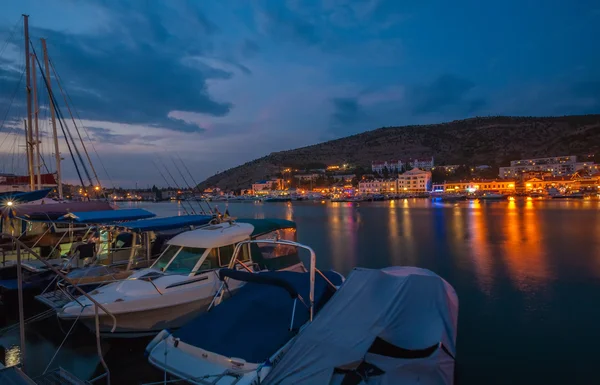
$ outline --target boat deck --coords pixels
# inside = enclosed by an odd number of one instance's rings
[[[47,292],[43,294],[37,295],[35,298],[47,306],[55,310],[60,309],[70,302],[74,299],[61,290],[54,290],[56,291]]]

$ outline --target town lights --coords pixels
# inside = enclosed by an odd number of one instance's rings
[[[95,191],[99,191],[100,189],[100,187],[99,186],[95,186],[94,189]]]

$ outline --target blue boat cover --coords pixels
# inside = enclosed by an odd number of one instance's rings
[[[300,327],[309,320],[309,310],[301,301],[297,302],[293,326],[293,330],[289,331],[294,301],[290,296],[287,290],[281,287],[252,282],[248,282],[230,298],[206,313],[201,314],[173,334],[183,342],[227,357],[241,358],[251,363],[263,363],[295,335]],[[301,296],[308,303],[310,286],[308,273],[302,273],[287,271],[257,273],[287,281]],[[333,294],[333,289],[318,274],[315,278],[315,310],[319,309]],[[325,272],[326,277],[336,285],[341,285],[341,276],[332,272]]]
[[[177,216],[161,218],[147,219],[134,221],[122,224],[122,227],[141,232],[150,231],[160,231],[176,229],[191,226],[200,226],[208,224],[213,217],[206,215],[188,215],[184,216]]]
[[[39,200],[46,197],[50,193],[51,189],[40,189],[42,190],[37,190],[29,192],[8,192],[0,193],[0,201],[4,203],[10,201],[17,203],[22,203],[34,201]]]
[[[103,223],[109,223],[121,221],[130,221],[155,217],[155,214],[144,209],[138,209],[128,209],[110,210],[86,212],[71,212],[59,218],[61,220],[71,220],[77,223],[92,223],[96,224]]]

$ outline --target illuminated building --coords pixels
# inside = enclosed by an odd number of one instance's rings
[[[499,178],[517,178],[526,179],[533,176],[541,178],[548,174],[554,177],[559,177],[573,175],[576,171],[585,170],[592,173],[598,171],[598,166],[593,162],[577,162],[577,156],[561,156],[557,157],[553,157],[517,160],[511,161],[511,165],[507,167],[499,167]]]
[[[373,180],[368,180],[360,181],[358,188],[360,194],[381,193],[392,193],[397,191],[397,179],[375,179]]]
[[[474,181],[447,182],[442,184],[437,184],[433,186],[433,192],[465,192],[488,191],[495,191],[505,193],[511,193],[516,191],[516,184],[514,180],[478,180]]]
[[[413,193],[416,192],[426,192],[430,190],[431,186],[432,177],[430,171],[426,171],[416,168],[415,168],[398,176],[398,190],[400,193],[407,192]]]

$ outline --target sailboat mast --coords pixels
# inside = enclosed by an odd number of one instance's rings
[[[47,49],[46,40],[42,38],[41,41],[43,53],[45,70],[46,83],[49,96],[49,105],[51,116],[51,121],[53,133],[54,146],[55,150],[56,168],[57,181],[58,187],[58,191],[59,199],[63,200],[63,189],[61,177],[61,159],[59,149],[58,138],[55,114],[53,98],[52,99],[51,83],[50,70]]]
[[[36,186],[38,190],[41,189],[41,158],[40,151],[39,128],[39,109],[37,93],[37,85],[36,64],[36,60],[35,55],[33,52],[31,55],[31,65],[32,69],[33,89],[34,111],[35,146],[35,160],[34,162],[36,175],[37,177],[37,182]]]
[[[31,86],[30,63],[29,40],[28,15],[23,14],[24,22],[25,57],[26,71],[26,81],[27,103],[27,123],[26,127],[28,155],[28,167],[30,186],[31,191],[35,190],[34,183],[33,152],[32,117],[32,105]]]

